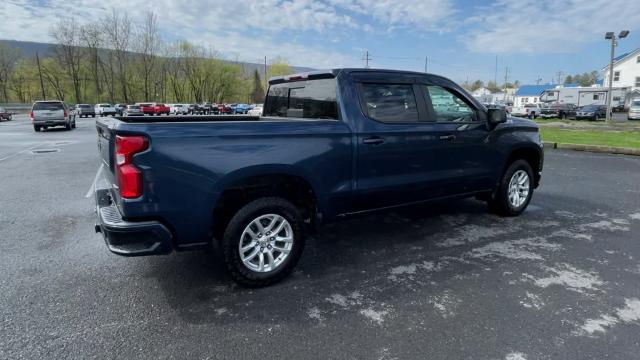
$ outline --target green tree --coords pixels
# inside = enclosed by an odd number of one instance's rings
[[[267,78],[269,78],[277,76],[288,75],[292,73],[292,71],[288,63],[282,58],[278,57],[271,63],[267,71]]]
[[[481,80],[477,80],[470,84],[470,90],[473,91],[477,90],[483,87],[484,86],[484,82]]]
[[[486,86],[487,89],[492,92],[497,92],[501,91],[500,87],[498,86],[496,82],[492,81],[489,81]]]
[[[255,71],[254,69],[253,80],[253,88],[251,92],[250,99],[251,97],[251,102],[256,103],[260,103],[264,102],[265,94],[261,79],[257,69]]]
[[[570,84],[574,82],[574,78],[570,75],[567,75],[564,80],[564,84]]]

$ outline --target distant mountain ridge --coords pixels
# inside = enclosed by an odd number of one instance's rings
[[[29,57],[35,57],[37,52],[41,58],[53,55],[52,45],[56,44],[38,42],[7,40],[0,39],[0,44],[5,44],[10,47],[20,49],[23,55]],[[251,74],[257,69],[261,77],[264,77],[264,64],[226,60],[222,59],[222,61],[229,63],[240,64],[245,74]],[[316,70],[312,68],[296,66],[291,66],[291,70],[295,73]]]

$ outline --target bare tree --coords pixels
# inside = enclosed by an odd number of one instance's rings
[[[99,51],[103,44],[102,30],[99,26],[93,23],[88,23],[90,24],[83,25],[80,29],[82,44],[85,46],[88,53],[89,64],[88,65],[95,89],[95,100],[97,103],[102,92],[99,67],[100,60]]]
[[[146,15],[143,25],[139,28],[137,36],[137,44],[136,49],[139,54],[141,69],[141,75],[143,82],[143,90],[145,99],[149,99],[151,94],[151,85],[156,85],[160,80],[154,78],[154,72],[158,64],[158,53],[161,43],[158,29],[157,18],[153,12],[149,10]]]
[[[80,65],[82,58],[82,51],[80,41],[80,30],[75,20],[70,18],[62,18],[59,22],[52,27],[50,33],[57,43],[54,48],[57,59],[71,81],[75,96],[75,102],[82,102],[81,96],[80,69]]]
[[[131,98],[128,81],[128,75],[130,59],[130,53],[129,55],[131,36],[131,22],[126,14],[121,16],[113,9],[111,15],[104,19],[101,25],[109,49],[108,56],[110,64],[106,69],[111,73],[106,75],[113,80],[117,79],[119,83],[121,92],[122,99],[126,102],[130,102]],[[115,83],[111,83],[114,90],[115,88]],[[110,96],[115,98],[115,93]]]
[[[4,44],[0,44],[0,92],[2,96],[3,102],[8,102],[9,97],[8,94],[8,86],[9,80],[13,73],[14,68],[16,64],[21,56],[19,50],[10,47]]]

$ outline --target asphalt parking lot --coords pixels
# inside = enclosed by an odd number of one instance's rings
[[[162,257],[122,258],[108,252],[100,236],[93,232],[93,199],[85,197],[98,167],[94,119],[79,119],[76,131],[53,130],[35,134],[26,116],[15,116],[13,121],[0,123],[0,313],[0,359],[120,358],[267,359],[628,359],[640,357],[640,157],[557,151],[547,151],[543,182],[526,214],[518,218],[501,218],[488,213],[483,203],[473,200],[433,204],[353,219],[327,226],[309,240],[297,271],[282,283],[264,289],[243,289],[229,279],[216,252],[180,253]]]

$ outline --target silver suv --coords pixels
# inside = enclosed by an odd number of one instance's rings
[[[70,111],[68,107],[61,101],[55,100],[50,101],[35,101],[30,112],[30,117],[33,123],[34,129],[37,133],[42,129],[47,129],[48,127],[63,126],[68,130],[76,127],[75,112]]]

